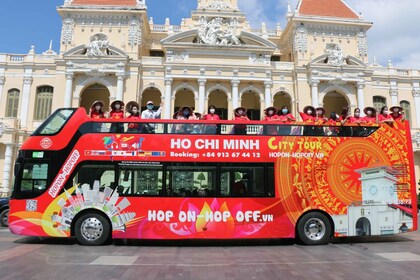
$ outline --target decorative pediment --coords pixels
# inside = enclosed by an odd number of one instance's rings
[[[368,66],[361,60],[349,55],[345,56],[341,47],[337,44],[330,43],[326,45],[325,54],[322,55],[314,59],[309,63],[312,64],[326,64],[328,65],[337,67],[347,65],[352,65],[366,67]]]
[[[204,30],[193,29],[195,30],[184,31],[186,32],[177,33],[166,38],[160,42],[164,45],[182,45],[189,44],[187,45],[206,46],[216,46],[237,47],[241,47],[246,48],[247,46],[251,47],[255,47],[266,48],[275,50],[277,47],[274,43],[257,35],[245,31],[241,31],[238,36],[228,32],[218,32],[217,36],[213,36],[207,30],[204,34],[199,32]]]
[[[128,55],[122,50],[111,45],[107,39],[107,37],[99,36],[104,34],[97,34],[93,36],[88,44],[81,45],[69,50],[64,53],[64,57],[73,56],[84,56],[90,58],[128,58]]]

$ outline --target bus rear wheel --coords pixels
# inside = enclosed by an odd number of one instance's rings
[[[8,227],[8,223],[9,209],[7,209],[3,210],[0,214],[0,222],[1,226]]]
[[[92,246],[98,246],[103,245],[110,241],[111,237],[111,226],[108,220],[103,216],[99,214],[95,213],[88,213],[81,215],[77,220],[75,224],[75,235],[79,243],[83,245]]]
[[[312,212],[304,215],[299,221],[297,225],[297,234],[299,239],[303,244],[308,245],[323,245],[327,244],[330,240],[332,229],[331,224],[328,218],[324,214],[317,212]]]

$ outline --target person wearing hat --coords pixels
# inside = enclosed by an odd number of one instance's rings
[[[395,121],[401,120],[401,121],[405,120],[405,115],[402,107],[398,106],[394,106],[390,108],[391,116],[394,120]]]
[[[370,124],[368,125],[377,124],[377,122],[376,109],[375,109],[372,107],[368,107],[364,108],[365,118],[364,116],[365,123]]]
[[[127,112],[131,115],[127,118],[134,121],[137,121],[141,119],[139,108],[139,104],[137,102],[133,101],[132,101],[128,103],[126,107]],[[129,123],[128,126],[127,133],[139,133],[140,131],[141,125],[138,123]]]
[[[214,105],[210,105],[208,109],[208,113],[203,116],[202,120],[211,121],[219,121],[220,119],[219,115],[216,114],[216,108]],[[205,125],[205,134],[216,134],[217,130],[217,125],[209,124],[207,125]]]
[[[181,108],[176,116],[177,121],[178,120],[194,120],[195,118],[194,113],[193,115],[193,110],[191,107],[185,106]],[[191,133],[193,128],[191,125],[187,124],[176,124],[175,127],[175,133],[185,133],[189,134]]]
[[[303,111],[304,112],[299,112],[299,113],[301,117],[303,122],[308,123],[315,123],[316,115],[316,111],[314,107],[312,106],[306,106]]]
[[[290,135],[291,133],[291,128],[293,127],[289,126],[289,125],[295,122],[296,122],[296,118],[291,114],[289,109],[287,106],[283,106],[278,112],[278,119],[280,123],[280,124],[284,124],[284,126],[280,126],[278,130],[279,135]]]
[[[111,111],[108,118],[116,120],[120,120],[124,119],[124,113],[123,109],[125,105],[123,101],[117,100],[113,102],[112,102],[110,106],[111,107]],[[110,132],[113,133],[123,133],[124,131],[124,124],[120,123],[112,123],[111,125]]]
[[[315,124],[320,125],[322,125],[329,121],[327,117],[325,117],[326,110],[322,107],[318,107],[317,109],[316,107],[316,113]]]
[[[389,114],[389,111],[387,106],[383,106],[381,109],[380,114],[378,116],[378,121],[379,123],[383,123],[392,124],[394,121],[393,117]]]
[[[277,115],[278,111],[277,108],[273,107],[269,107],[264,110],[265,116],[263,119],[263,121],[270,122],[279,122],[279,116]],[[266,127],[266,133],[269,135],[277,135],[277,126],[276,126],[271,125]]]
[[[95,119],[104,118],[105,118],[105,115],[103,111],[102,112],[103,105],[104,107],[104,102],[99,100],[97,101],[96,101],[92,104],[90,112],[90,117]]]
[[[237,122],[250,121],[248,117],[247,116],[247,109],[243,107],[239,107],[234,110],[234,121]],[[234,134],[239,135],[246,135],[247,133],[247,126],[245,125],[239,124],[235,124],[234,127]]]
[[[141,117],[143,119],[160,119],[161,117],[162,104],[160,104],[160,106],[156,112],[154,109],[154,105],[153,101],[148,101],[146,107],[147,105],[147,109],[142,112]]]

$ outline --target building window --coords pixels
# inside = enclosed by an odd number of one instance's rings
[[[382,107],[386,106],[386,98],[379,96],[374,96],[373,99],[373,106],[377,111],[379,113]]]
[[[7,100],[6,117],[11,117],[16,118],[18,113],[19,100],[20,92],[18,89],[12,89],[8,91]]]
[[[54,88],[50,86],[41,86],[43,87],[38,87],[37,92],[36,98],[35,113],[34,119],[37,120],[43,120],[50,116],[51,112],[52,105],[53,93]]]
[[[410,123],[411,121],[411,116],[410,103],[407,101],[402,101],[401,100],[400,105],[403,109],[403,110],[405,113],[405,119],[409,121]]]

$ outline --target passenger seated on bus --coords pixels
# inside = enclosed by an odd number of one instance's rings
[[[304,128],[303,135],[307,136],[311,136],[315,135],[314,129],[313,125],[315,124],[316,115],[316,111],[314,107],[312,106],[306,106],[303,110],[303,112],[299,112],[300,115],[305,125],[311,125],[309,126],[305,126]],[[299,107],[299,103],[297,103],[298,105]]]
[[[328,123],[328,119],[325,115],[326,112],[324,108],[323,107],[319,107],[317,108],[316,109],[316,115],[314,131],[316,136],[323,136],[324,134],[324,128],[321,126],[324,125],[327,121]]]
[[[404,121],[405,119],[405,114],[402,107],[398,106],[394,106],[390,108],[390,114],[394,121],[401,120],[399,121]]]
[[[105,118],[105,114],[102,109],[104,105],[104,102],[100,100],[98,100],[93,103],[90,110],[90,117],[93,119],[101,119]],[[93,132],[101,132],[102,124],[98,123],[94,123],[93,122],[92,127]]]
[[[349,117],[347,122],[345,123],[351,126],[350,127],[352,130],[352,136],[363,136],[367,134],[366,128],[362,127],[359,126],[363,126],[361,125],[366,124],[366,121],[364,117],[361,117],[361,112],[360,108],[355,108],[354,111],[354,115]]]
[[[344,106],[342,110],[340,117],[339,115],[339,120],[343,126],[340,130],[338,134],[340,136],[352,136],[352,128],[348,126],[345,126],[348,122],[351,116],[350,108],[348,106]]]
[[[139,110],[139,105],[137,102],[133,101],[132,101],[128,103],[126,107],[126,111],[131,115],[127,118],[134,121],[137,121],[141,119],[140,113]],[[129,123],[128,126],[127,133],[140,133],[141,129],[141,124],[137,123]]]
[[[179,110],[177,116],[176,114],[176,119],[179,120],[192,120],[196,117],[193,116],[193,111],[191,107],[185,106]],[[174,133],[186,134],[190,134],[192,132],[193,126],[190,124],[176,124]]]
[[[234,110],[234,121],[237,122],[250,121],[248,117],[247,116],[247,109],[243,107],[239,107]],[[235,135],[246,135],[247,133],[247,126],[245,125],[239,124],[235,124],[233,130]]]
[[[269,107],[264,110],[265,116],[263,119],[263,121],[269,122],[273,124],[275,124],[279,123],[279,117],[277,114],[278,112],[277,108],[273,107]],[[265,133],[268,135],[277,135],[277,126],[271,125],[267,125],[266,128]]]
[[[392,124],[394,121],[393,117],[389,113],[388,107],[387,106],[383,106],[381,109],[380,114],[378,116],[378,122],[381,123]]]
[[[285,124],[285,126],[279,126],[278,130],[278,134],[281,135],[291,135],[291,126],[288,126],[291,124],[295,122],[296,122],[296,118],[291,114],[289,109],[287,106],[283,106],[279,112],[278,113],[278,117],[280,124]]]
[[[340,117],[336,112],[332,112],[330,115],[330,119],[324,124],[328,126],[326,127],[325,128],[325,135],[330,136],[336,136],[340,134],[341,128],[337,127],[342,125],[342,122],[340,121]]]
[[[364,110],[364,112],[366,116],[364,118],[366,124],[369,125],[377,124],[378,123],[377,110],[372,107],[366,107]]]
[[[231,191],[231,195],[237,197],[241,197],[246,196],[247,192],[245,181],[242,179],[238,180],[233,184]]]
[[[111,110],[109,117],[111,119],[117,120],[121,120],[124,119],[124,109],[123,111],[124,105],[125,105],[123,101],[117,100],[113,102],[110,104]],[[113,133],[123,133],[124,131],[124,125],[121,123],[112,123],[111,125],[110,132]]]
[[[214,105],[210,105],[208,109],[208,113],[207,114],[203,116],[202,120],[215,121],[219,121],[220,119],[219,115],[216,114],[216,108]],[[217,125],[208,124],[205,128],[205,134],[216,134],[217,132]]]

